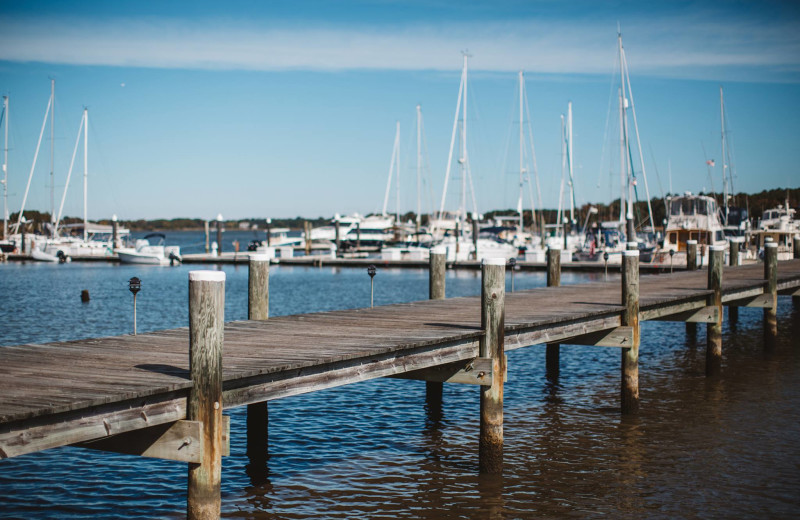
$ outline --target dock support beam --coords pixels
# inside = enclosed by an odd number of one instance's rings
[[[550,247],[547,251],[547,287],[556,287],[560,286],[561,267],[561,250],[558,248]],[[551,343],[546,345],[546,378],[554,383],[559,377],[560,365],[560,348],[558,343]]]
[[[247,454],[253,475],[261,474],[268,457],[268,401],[257,403],[247,405]],[[270,261],[268,255],[257,255],[251,254],[249,258],[248,293],[248,320],[267,320],[269,315],[269,269]]]
[[[638,359],[640,340],[639,313],[639,250],[625,250],[623,254],[622,277],[622,305],[624,309],[622,316],[622,326],[633,326],[633,346],[621,349],[621,412],[625,415],[638,414],[639,404]]]
[[[724,259],[724,246],[711,246],[709,252],[708,275],[708,289],[714,292],[707,298],[707,305],[717,307],[718,311],[716,323],[707,323],[706,328],[707,333],[706,356],[706,376],[718,375],[721,367],[722,353],[722,320],[723,316],[721,291]]]
[[[224,317],[225,273],[221,271],[190,271],[189,276],[189,325],[190,347],[190,371],[192,383],[187,404],[187,420],[202,422],[201,434],[204,446],[202,464],[188,463],[187,518],[191,520],[219,519],[221,506],[221,471],[223,422],[222,417],[222,360]]]
[[[501,258],[484,259],[482,266],[482,288],[481,327],[484,333],[480,341],[480,356],[492,359],[493,380],[491,386],[481,386],[480,409],[479,470],[482,474],[501,475],[503,467],[503,397],[505,368],[504,339],[505,259]]]
[[[687,263],[686,267],[687,271],[693,271],[697,270],[697,256],[698,244],[696,240],[687,240],[686,245]],[[687,322],[685,325],[687,338],[690,345],[694,348],[697,344],[697,323]]]
[[[446,250],[441,247],[436,247],[431,250],[429,258],[429,299],[434,300],[445,299],[446,259]],[[441,416],[443,388],[443,383],[434,381],[426,381],[426,402],[428,409],[429,420],[437,421]]]
[[[767,242],[764,246],[764,277],[767,282],[765,293],[771,295],[772,299],[772,306],[763,309],[764,323],[764,336],[765,348],[770,349],[774,348],[777,335],[777,256],[778,247],[776,242]]]

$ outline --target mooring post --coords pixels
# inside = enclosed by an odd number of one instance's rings
[[[478,258],[478,247],[479,225],[478,218],[477,214],[473,213],[472,218],[473,218],[472,223],[472,233],[474,253],[473,254],[474,259],[477,260]]]
[[[774,347],[777,336],[777,259],[778,244],[774,242],[766,242],[764,248],[764,277],[767,282],[765,292],[771,295],[772,299],[772,306],[763,309],[764,323],[764,331],[765,347],[770,348]]]
[[[222,365],[225,273],[221,271],[189,271],[189,312],[190,372],[192,383],[187,404],[187,419],[202,422],[202,432],[204,447],[202,463],[189,463],[188,475],[187,516],[189,520],[219,519],[221,506],[222,409]]]
[[[257,255],[251,254],[249,258],[248,293],[248,320],[267,320],[269,315],[269,270],[270,260],[268,255]],[[256,403],[247,405],[247,455],[250,460],[250,464],[254,466],[262,466],[266,463],[268,455],[268,401]]]
[[[340,256],[340,249],[341,245],[340,234],[340,222],[338,218],[336,218],[335,221],[335,241],[336,251],[335,255],[336,257]]]
[[[118,248],[118,219],[116,214],[113,214],[111,219],[112,223],[112,240],[111,247],[112,251]]]
[[[697,270],[697,257],[698,245],[697,240],[686,240],[686,263],[687,261],[686,269],[689,271],[693,271]],[[697,342],[697,323],[693,322],[686,322],[685,326],[690,345],[695,346]]]
[[[687,264],[686,269],[690,271],[697,270],[697,260],[698,244],[697,240],[687,240],[686,244],[687,258]]]
[[[738,237],[732,237],[729,241],[729,266],[735,267],[740,265],[739,247],[743,240]],[[730,306],[728,309],[728,316],[731,326],[735,325],[738,321],[738,307],[734,306]]]
[[[548,247],[546,255],[547,263],[547,287],[556,287],[560,286],[561,266],[561,252],[560,247]],[[557,380],[560,370],[560,348],[558,343],[550,343],[546,345],[546,378],[549,380]]]
[[[308,221],[305,221],[304,224],[305,251],[306,256],[309,256],[311,253],[311,244],[312,246],[311,237],[312,224]]]
[[[221,257],[223,250],[222,236],[223,230],[223,218],[221,214],[218,214],[216,221],[217,246],[217,254]]]
[[[205,243],[205,252],[207,255],[210,251],[210,242],[209,238],[210,234],[210,225],[208,220],[204,221]]]
[[[480,411],[479,467],[480,473],[497,475],[502,474],[503,462],[503,395],[505,370],[504,337],[505,258],[489,258],[482,262],[482,291],[481,324],[484,334],[480,340],[480,357],[491,358],[493,375],[491,386],[481,386]]]
[[[623,254],[622,279],[622,304],[624,308],[622,316],[622,326],[633,326],[633,346],[621,349],[621,408],[622,414],[638,414],[639,404],[638,359],[640,340],[639,313],[639,250],[625,250]]]
[[[446,261],[446,248],[438,246],[431,250],[429,258],[429,299],[434,300],[445,299]],[[434,381],[426,381],[426,402],[428,406],[428,412],[433,418],[441,416],[443,388],[443,383]]]
[[[793,259],[800,259],[800,236],[795,236],[793,239]],[[800,296],[793,296],[792,300],[794,307],[800,309]]]
[[[722,296],[721,292],[724,260],[724,246],[715,246],[711,245],[709,253],[708,274],[708,289],[714,292],[707,298],[707,305],[717,307],[718,315],[716,323],[706,323],[707,338],[706,349],[706,376],[713,376],[719,374],[721,368],[722,352]]]

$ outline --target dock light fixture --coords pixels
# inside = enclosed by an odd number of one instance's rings
[[[510,269],[511,275],[511,291],[513,294],[514,290],[514,272],[516,265],[516,259],[511,257],[508,261],[508,265]]]
[[[266,222],[266,242],[267,246],[271,246],[271,229],[272,219],[267,217]]]
[[[133,334],[137,336],[137,327],[136,320],[137,322],[136,309],[136,297],[137,293],[141,290],[141,280],[137,277],[132,277],[129,281],[129,289],[133,295]]]
[[[669,250],[670,262],[671,260],[670,273],[674,272],[673,271],[673,259],[675,252],[674,248]]]
[[[376,274],[376,269],[375,265],[368,265],[367,272],[370,277],[371,296],[370,300],[371,302],[370,308],[374,306],[374,277]]]
[[[607,269],[608,264],[609,254],[606,250],[603,254],[604,264],[605,271],[604,280],[607,281],[608,267]]]

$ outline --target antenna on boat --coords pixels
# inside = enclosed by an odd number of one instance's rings
[[[4,240],[8,238],[8,185],[8,137],[9,99],[7,95],[3,97],[3,107],[2,116],[0,116],[0,123],[5,122],[5,127],[4,146],[3,179],[2,179],[4,194],[3,198],[4,200],[3,236]]]

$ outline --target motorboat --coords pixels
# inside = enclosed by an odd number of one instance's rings
[[[727,251],[728,245],[720,219],[716,201],[712,197],[701,195],[694,195],[687,191],[684,195],[673,197],[667,199],[668,219],[664,237],[663,246],[655,253],[654,262],[659,263],[673,263],[677,265],[686,264],[687,241],[692,240],[698,241],[698,259],[703,259],[707,262],[707,257],[710,246],[723,246]],[[672,250],[674,255],[669,255]]]
[[[179,246],[165,246],[166,236],[161,233],[152,233],[147,235],[142,239],[136,239],[134,248],[123,248],[116,250],[121,263],[156,265],[174,265],[181,262]]]

